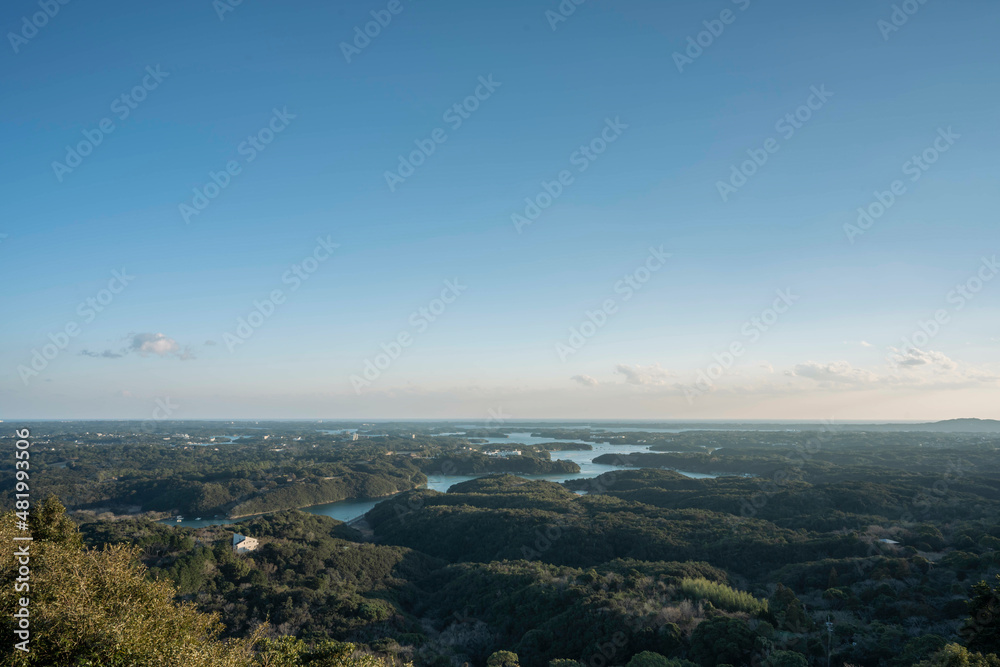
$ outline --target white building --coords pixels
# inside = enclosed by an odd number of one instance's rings
[[[237,554],[250,552],[255,550],[259,544],[257,539],[236,533],[233,537],[232,544],[233,549]]]

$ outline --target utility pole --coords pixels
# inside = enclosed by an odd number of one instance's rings
[[[828,644],[827,663],[827,667],[830,667],[832,651],[832,634],[834,626],[833,622],[828,620],[826,623],[826,625],[828,632]]]

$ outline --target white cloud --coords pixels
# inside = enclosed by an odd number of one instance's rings
[[[80,352],[80,355],[98,358],[119,358],[125,355],[125,352],[115,352],[111,350],[106,350],[99,353],[85,349]]]
[[[939,351],[926,351],[915,348],[910,348],[904,351],[899,350],[896,348],[890,348],[893,353],[892,362],[899,366],[909,367],[920,366],[932,366],[940,368],[944,370],[954,370],[958,368],[958,364]]]
[[[143,356],[154,354],[162,357],[179,353],[180,347],[176,340],[168,337],[161,333],[144,333],[134,335],[131,344],[131,350],[137,352]]]
[[[575,375],[570,379],[584,386],[591,387],[599,386],[599,382],[594,378],[590,376],[586,375]]]
[[[629,384],[640,385],[661,385],[666,383],[669,376],[668,371],[657,364],[649,366],[618,364],[616,367],[615,372],[625,376],[625,382]]]
[[[837,361],[824,364],[811,361],[802,364],[797,364],[792,371],[786,374],[794,376],[807,378],[822,382],[826,382],[838,384],[870,384],[876,382],[879,378],[877,374],[865,369],[856,368],[846,361]]]
[[[944,388],[953,388],[979,386],[983,383],[996,383],[1000,378],[997,373],[986,365],[976,365],[957,361],[938,351],[909,348],[905,350],[890,348],[891,354],[888,360],[893,374],[890,376],[892,383]]]
[[[136,353],[143,357],[153,355],[163,358],[175,357],[183,361],[195,358],[190,346],[182,348],[176,340],[159,333],[141,333],[139,334],[130,334],[127,345],[119,350],[113,350],[109,349],[102,352],[96,352],[84,349],[80,353],[80,355],[98,358],[121,358],[130,353]]]
[[[824,364],[811,361],[795,365],[793,369],[784,373],[788,376],[811,379],[828,388],[850,389],[884,387],[908,387],[926,389],[954,389],[998,382],[999,377],[987,367],[958,362],[939,351],[912,348],[905,350],[890,348],[890,354],[885,365],[869,369],[852,367],[847,361],[837,361]]]

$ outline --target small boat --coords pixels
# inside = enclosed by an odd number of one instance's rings
[[[201,521],[202,519],[203,518],[199,517],[194,520],[198,521]]]
[[[183,518],[182,516],[178,515],[176,518],[176,522],[180,523],[181,521],[182,523]]]

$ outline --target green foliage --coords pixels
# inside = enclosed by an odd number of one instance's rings
[[[231,508],[229,515],[236,517],[334,502],[351,498],[370,498],[388,496],[414,486],[414,480],[424,482],[423,476],[417,477],[418,473],[384,467],[375,474],[355,468],[345,470],[334,479],[303,480],[284,484],[272,489],[264,489],[249,499],[240,502]]]
[[[50,495],[30,513],[28,522],[30,534],[35,540],[72,547],[80,547],[82,543],[76,524],[65,514],[65,508],[56,496]]]
[[[333,446],[329,437],[318,439],[314,431],[299,442],[286,437],[281,444],[262,440],[259,432],[250,438],[218,447],[166,444],[163,438],[151,438],[133,434],[110,443],[92,444],[84,433],[75,434],[69,442],[52,442],[56,446],[37,452],[41,463],[48,459],[64,462],[59,466],[40,466],[34,477],[33,491],[57,494],[69,508],[109,507],[123,513],[141,510],[197,515],[226,514],[241,516],[356,498],[382,497],[423,485],[427,479],[408,457],[384,456],[389,448],[397,446],[422,448],[418,441],[392,438],[370,448]],[[0,488],[12,489],[13,470],[7,471],[0,466]]]
[[[517,654],[509,651],[497,651],[489,656],[486,663],[487,667],[519,667],[519,663]]]
[[[89,543],[99,546],[134,540],[142,545],[153,576],[173,582],[180,594],[197,600],[200,609],[225,615],[227,636],[244,636],[262,623],[271,622],[281,634],[293,634],[310,641],[333,637],[367,643],[381,639],[387,632],[401,635],[421,630],[404,619],[401,608],[403,601],[412,601],[419,594],[411,581],[421,580],[441,564],[432,558],[398,547],[353,542],[338,537],[357,535],[354,530],[345,531],[342,523],[328,517],[293,511],[264,516],[232,526],[193,530],[144,521],[115,521],[111,531],[105,523],[88,523],[83,527]],[[235,556],[230,547],[233,530],[256,537],[262,541],[260,548],[249,554]],[[200,545],[184,549],[177,546],[191,541],[190,535],[197,535]]]
[[[754,649],[754,636],[746,622],[739,619],[720,616],[706,620],[698,625],[691,637],[690,656],[704,667],[714,667],[723,663],[742,664]]]
[[[99,551],[82,547],[79,536],[73,534],[57,502],[46,501],[32,517],[35,541],[31,543],[31,576],[30,585],[31,641],[29,653],[17,652],[9,664],[18,666],[97,665],[104,667],[148,667],[172,664],[211,667],[235,667],[247,664],[255,635],[228,644],[217,640],[222,628],[216,616],[200,613],[191,604],[176,604],[171,584],[147,580],[134,547],[112,546]],[[13,614],[20,594],[13,589],[18,565],[10,548],[0,553],[0,607],[3,611],[3,632],[8,637],[14,637]],[[13,512],[0,516],[0,542],[10,545],[16,532]]]
[[[948,643],[944,638],[939,635],[926,635],[909,640],[892,662],[893,667],[909,667],[927,658],[944,648]]]
[[[459,455],[440,456],[432,460],[428,459],[421,462],[421,469],[430,473],[442,470],[449,470],[451,474],[466,475],[493,473],[539,474],[572,473],[580,472],[579,465],[571,461],[561,460],[549,461],[547,452],[543,452],[544,457],[534,456],[529,452],[522,456],[504,457],[487,456],[477,452],[472,452]]]
[[[771,523],[750,519],[743,521],[738,532],[731,529],[727,515],[699,509],[663,509],[617,498],[611,493],[578,497],[555,483],[498,476],[455,485],[447,494],[430,491],[411,492],[375,507],[366,517],[380,540],[405,546],[451,561],[475,561],[539,559],[552,564],[586,567],[616,559],[655,561],[707,560],[713,565],[757,576],[784,563],[815,559],[821,555],[862,556],[867,547],[852,536],[814,536],[778,528]],[[625,473],[618,473],[615,484],[624,484]]]
[[[669,659],[662,655],[651,651],[643,651],[633,656],[625,667],[698,667],[697,663],[681,659]]]
[[[763,663],[764,667],[808,667],[808,662],[804,656],[796,652],[784,650],[778,650],[770,653]]]
[[[779,629],[795,632],[804,632],[810,629],[812,624],[801,603],[792,590],[780,583],[770,598],[770,609]]]
[[[198,667],[299,667],[388,667],[379,658],[359,651],[354,644],[327,640],[310,645],[299,638],[288,636],[262,640],[263,625],[247,633],[243,639],[224,642],[218,638],[223,630],[217,615],[200,613],[191,603],[176,603],[174,587],[167,581],[147,579],[144,568],[138,561],[139,547],[111,544],[98,549],[84,547],[73,523],[67,519],[58,500],[49,498],[32,513],[30,523],[35,539],[31,544],[31,652],[17,653],[6,663],[18,667],[65,665],[124,667],[179,665]],[[12,549],[0,554],[0,605],[5,619],[12,619],[18,596],[13,586],[17,565]],[[214,550],[200,546],[183,561],[196,572],[203,572],[207,563],[218,563]],[[391,607],[379,599],[360,604],[360,611],[383,621]],[[0,516],[0,540],[10,545],[16,532],[13,512]],[[225,548],[219,552],[222,570],[229,564]],[[9,620],[2,623],[8,636],[13,636],[14,624]],[[204,580],[194,588],[205,588]]]
[[[305,641],[288,635],[274,639],[264,638],[257,644],[257,662],[267,667],[296,667],[302,664],[302,655],[306,649]]]
[[[386,663],[372,655],[359,652],[355,644],[335,641],[324,641],[311,648],[303,641],[294,637],[285,636],[275,639],[264,639],[259,642],[253,665],[261,667],[389,667]]]
[[[1000,575],[996,575],[996,585],[991,587],[986,581],[981,581],[973,585],[968,606],[969,616],[964,623],[960,632],[965,639],[969,649],[986,653],[1000,653]]]
[[[706,600],[712,603],[715,607],[734,612],[746,612],[753,615],[766,614],[768,610],[768,601],[758,599],[746,592],[735,590],[724,584],[701,578],[686,578],[681,581],[680,590],[686,596],[694,600]]]
[[[979,653],[973,653],[969,649],[958,644],[948,644],[928,659],[917,664],[916,667],[1000,667],[1000,657],[994,654],[986,655]]]

